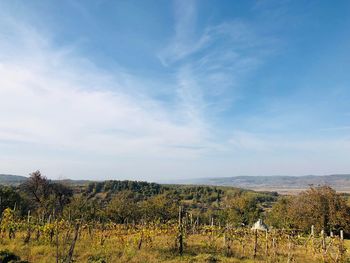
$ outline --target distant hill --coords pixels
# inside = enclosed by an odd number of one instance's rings
[[[315,186],[322,185],[328,185],[341,192],[350,192],[350,174],[335,174],[333,175],[325,175],[321,176],[317,175],[295,176],[241,176],[229,177],[205,178],[191,179],[179,180],[173,183],[204,185],[229,186],[233,186],[248,189],[257,190],[276,191],[280,193],[292,193],[307,189],[311,185]]]
[[[28,179],[28,177],[18,175],[0,174],[0,185],[9,185],[16,186],[22,183]],[[93,181],[85,180],[75,180],[67,179],[63,179],[61,180],[52,180],[58,182],[65,184],[72,185],[86,185]]]
[[[3,185],[18,185],[27,180],[27,177],[17,175],[1,174],[0,175],[0,184]]]
[[[171,184],[205,185],[220,186],[225,186],[249,189],[257,191],[273,191],[281,193],[295,193],[307,189],[311,185],[315,186],[322,185],[328,185],[340,192],[345,192],[350,193],[350,174],[336,174],[332,175],[325,175],[287,176],[245,176],[200,178],[169,181],[163,181],[160,183]],[[27,180],[27,177],[16,175],[0,174],[0,185],[18,185]],[[90,183],[100,183],[98,182],[83,180],[75,180],[66,179],[62,180],[53,180],[72,185],[87,185]],[[99,182],[104,184],[104,181]]]

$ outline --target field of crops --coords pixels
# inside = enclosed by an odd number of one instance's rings
[[[214,225],[199,225],[185,217],[181,217],[179,221],[166,224],[157,223],[132,225],[134,224],[94,223],[85,223],[77,221],[55,220],[43,221],[29,216],[27,220],[17,221],[13,219],[10,211],[5,213],[1,225],[1,238],[0,243],[2,251],[7,250],[17,254],[23,261],[34,262],[171,262],[325,262],[349,262],[350,258],[346,249],[347,243],[337,235],[329,236],[317,234],[301,235],[298,231],[273,229],[268,231],[257,231],[246,228],[233,228],[228,225],[224,226]]]

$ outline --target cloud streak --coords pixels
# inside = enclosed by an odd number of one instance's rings
[[[196,115],[197,119],[204,123],[208,124],[208,116],[212,118],[225,111],[232,109],[236,100],[241,98],[244,93],[242,89],[245,78],[260,66],[272,55],[276,52],[278,40],[270,36],[259,33],[257,25],[240,19],[235,19],[219,23],[215,25],[208,25],[203,28],[197,27],[197,1],[186,2],[180,1],[174,1],[174,15],[175,19],[174,28],[175,35],[169,39],[169,44],[159,53],[158,57],[163,65],[175,71],[177,82],[177,93],[183,101],[184,108],[188,108],[187,115]]]
[[[203,144],[203,130],[191,117],[191,122],[187,121],[177,122],[183,116],[177,117],[178,110],[170,111],[155,99],[145,94],[138,94],[139,87],[134,86],[143,82],[125,71],[109,73],[98,69],[88,60],[75,54],[74,47],[54,48],[49,39],[42,36],[32,28],[22,25],[2,22],[2,26],[6,25],[8,30],[2,33],[1,50],[7,52],[1,52],[0,67],[0,139],[1,143],[10,142],[17,142],[22,144],[41,145],[54,149],[63,149],[69,152],[73,152],[77,155],[89,153],[95,156],[101,155],[120,156],[128,156],[174,158],[195,158],[199,153],[188,148],[179,148],[169,151],[170,145],[191,145],[195,147]]]

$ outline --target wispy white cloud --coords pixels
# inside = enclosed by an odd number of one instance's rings
[[[233,62],[243,55],[245,64],[249,61],[248,57],[257,58],[275,51],[273,47],[277,45],[278,40],[270,35],[263,35],[259,33],[259,25],[251,23],[241,19],[234,19],[230,21],[224,21],[216,25],[208,25],[204,27],[197,27],[197,1],[193,0],[189,1],[174,1],[174,35],[170,38],[167,46],[159,52],[158,56],[163,65],[170,66],[177,62],[185,62],[189,57],[203,62],[212,62],[214,54],[216,62]],[[228,66],[222,63],[221,67]]]
[[[174,3],[174,17],[175,23],[174,30],[175,34],[171,39],[168,46],[167,46],[160,52],[158,56],[163,65],[167,66],[192,54],[201,49],[210,40],[210,36],[204,33],[204,34],[198,37],[197,32],[197,1],[195,0],[184,1],[176,0]]]
[[[157,55],[164,66],[172,68],[176,73],[179,98],[183,100],[183,104],[189,115],[196,115],[202,123],[208,124],[208,114],[213,116],[233,107],[234,102],[242,96],[242,83],[247,76],[264,63],[268,56],[275,53],[277,40],[270,36],[261,34],[258,30],[259,26],[240,19],[234,19],[230,21],[224,21],[218,24],[201,27],[197,27],[197,1],[174,1],[174,36],[170,38],[167,46]]]
[[[177,92],[183,112],[184,116],[186,116],[188,120],[192,122],[202,123],[204,119],[203,118],[202,113],[206,106],[201,88],[193,77],[192,68],[189,66],[184,66],[179,69],[177,76]]]
[[[39,147],[44,146],[53,149],[60,149],[77,154],[108,155],[116,157],[127,156],[173,158],[195,158],[200,153],[184,147],[168,150],[174,145],[187,145],[195,147],[200,147],[205,144],[203,127],[194,122],[194,117],[189,121],[182,117],[177,106],[172,109],[166,108],[154,98],[144,93],[138,93],[142,80],[123,70],[108,72],[96,68],[92,62],[87,59],[76,54],[74,47],[55,47],[48,38],[26,25],[2,21],[0,49],[0,141],[35,145]]]

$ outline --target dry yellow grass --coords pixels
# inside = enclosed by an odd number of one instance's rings
[[[322,250],[315,249],[309,245],[305,247],[305,239],[295,240],[291,243],[281,239],[277,243],[277,248],[274,250],[269,239],[267,256],[266,253],[266,243],[262,234],[259,238],[259,243],[257,257],[253,260],[253,235],[244,237],[243,244],[237,239],[233,239],[229,255],[222,236],[209,234],[200,234],[188,235],[185,239],[185,246],[184,253],[181,257],[175,247],[176,241],[176,235],[172,232],[151,232],[143,236],[143,240],[140,249],[138,248],[140,240],[140,234],[134,232],[127,235],[123,234],[121,235],[119,230],[112,230],[104,231],[96,230],[90,235],[87,230],[83,230],[76,244],[74,255],[75,262],[175,262],[287,262],[288,258],[292,261],[297,262],[319,262],[323,260],[322,254]],[[51,242],[47,239],[42,237],[37,241],[32,239],[28,244],[23,243],[25,233],[17,233],[15,239],[11,239],[5,238],[1,239],[1,250],[7,249],[20,256],[22,260],[26,260],[37,263],[46,262],[56,262],[56,246],[54,240]],[[59,239],[59,243],[58,250],[61,261],[67,253],[70,243],[63,244],[64,232]],[[326,262],[331,262],[330,254],[335,259],[338,249],[336,242],[328,249],[328,254],[325,258]],[[350,241],[346,240],[344,245],[350,250]],[[343,257],[349,259],[349,253]],[[315,239],[315,243],[320,242]],[[101,236],[103,241],[101,245]]]

